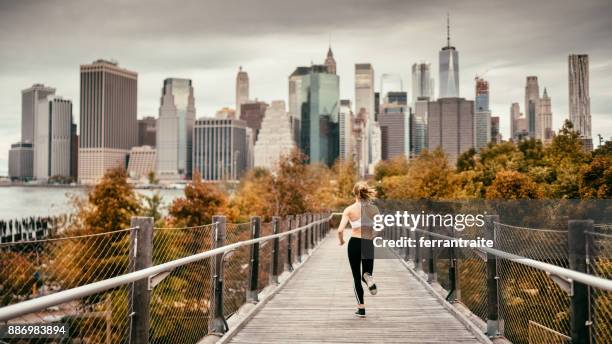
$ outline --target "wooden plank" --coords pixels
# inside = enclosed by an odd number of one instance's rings
[[[346,250],[346,246],[340,247],[331,235],[323,242],[315,254],[279,292],[231,339],[231,343],[376,343],[481,343],[478,339],[457,319],[445,309],[399,261],[392,259],[377,259],[374,265],[374,275],[379,291],[375,297],[366,292],[365,301],[367,312],[367,318],[355,318],[356,304]]]

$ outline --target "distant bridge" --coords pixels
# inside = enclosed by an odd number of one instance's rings
[[[429,228],[410,231],[400,228],[387,228],[382,233],[386,239],[397,239],[401,236],[447,239],[483,236],[495,241],[494,248],[462,249],[400,248],[387,251],[387,258],[376,259],[374,272],[380,290],[377,296],[366,295],[367,319],[354,318],[355,303],[345,247],[339,247],[330,226],[331,214],[303,214],[262,223],[258,216],[242,224],[227,223],[224,216],[215,216],[211,225],[181,228],[154,228],[152,218],[133,217],[131,228],[108,233],[0,245],[1,276],[20,282],[0,289],[0,323],[68,323],[71,337],[90,343],[317,343],[323,342],[410,343],[486,343],[490,342],[537,343],[607,343],[612,341],[612,264],[612,238],[609,227],[596,225],[589,221],[570,221],[568,232],[510,226],[500,223],[496,216],[488,216],[483,232],[449,230],[445,228]],[[530,243],[517,249],[516,241]]]

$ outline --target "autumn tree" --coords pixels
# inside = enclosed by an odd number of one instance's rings
[[[501,171],[497,173],[491,186],[486,190],[486,199],[502,199],[506,200],[529,199],[536,199],[541,198],[542,194],[538,185],[526,175],[516,171]]]
[[[591,157],[589,153],[585,151],[579,135],[573,128],[572,123],[567,119],[559,134],[554,137],[550,146],[547,150],[545,158],[547,164],[552,170],[551,192],[550,197],[571,199],[580,198],[580,172],[590,161]]]
[[[375,180],[380,181],[387,177],[395,176],[399,176],[407,174],[409,169],[409,162],[405,155],[400,155],[389,160],[385,160],[381,161],[376,165],[375,170]]]
[[[416,158],[408,164],[408,170],[406,174],[386,177],[381,181],[380,186],[382,193],[386,198],[391,199],[449,199],[453,195],[454,189],[454,170],[450,165],[446,156],[441,150],[438,149],[432,152],[424,151]]]
[[[196,170],[193,175],[192,180],[185,188],[184,193],[184,197],[176,198],[171,204],[169,208],[170,222],[175,226],[184,226],[189,227],[210,224],[214,215],[223,214],[227,214],[229,209],[227,196],[213,185],[202,181],[200,173]]]

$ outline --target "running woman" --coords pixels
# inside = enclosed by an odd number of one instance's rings
[[[369,291],[372,295],[376,295],[377,291],[376,285],[372,276],[373,271],[374,257],[373,235],[372,226],[374,215],[378,214],[379,212],[376,206],[372,204],[376,191],[364,182],[357,182],[352,190],[355,197],[355,203],[347,207],[343,212],[342,218],[338,228],[338,238],[340,246],[344,244],[344,230],[348,222],[351,224],[351,236],[348,242],[348,257],[353,278],[354,291],[357,302],[357,307],[356,316],[361,317],[366,317],[364,301],[364,291],[361,282],[365,283]]]

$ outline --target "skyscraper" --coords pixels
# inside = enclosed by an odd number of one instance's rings
[[[433,150],[439,147],[446,153],[451,164],[455,164],[459,156],[464,152],[473,147],[474,111],[474,102],[466,100],[462,98],[441,98],[436,101],[430,101],[428,104],[428,148]]]
[[[474,145],[477,150],[486,147],[491,140],[491,113],[489,107],[489,85],[487,81],[481,78],[477,77],[475,79],[474,127]]]
[[[21,141],[33,143],[35,139],[35,122],[38,112],[42,110],[46,111],[48,107],[48,97],[55,94],[55,88],[45,86],[44,84],[34,84],[30,88],[22,90],[22,102],[21,135]],[[42,106],[45,109],[41,109]]]
[[[366,134],[365,138],[367,150],[366,159],[368,166],[373,163],[375,163],[374,159],[377,154],[373,153],[372,140],[372,128],[376,119],[375,112],[374,71],[372,65],[368,63],[355,64],[355,112],[359,114],[363,111],[367,119],[366,124]]]
[[[156,147],[156,122],[157,122],[155,118],[151,116],[147,116],[138,120],[138,146],[147,146]]]
[[[329,73],[325,65],[312,65],[309,70],[309,74],[302,76],[300,94],[299,98],[303,101],[299,107],[301,111],[300,149],[307,155],[309,163],[324,163],[331,166],[338,157],[339,153],[338,113],[339,109],[339,77],[335,74]]]
[[[542,139],[539,136],[540,121],[539,110],[540,110],[539,103],[539,91],[538,80],[536,76],[528,76],[526,80],[525,93],[525,114],[527,121],[527,128],[528,134],[530,138],[535,138]]]
[[[248,128],[243,120],[231,119],[201,118],[195,122],[194,131],[194,153],[193,168],[194,172],[199,171],[203,180],[213,181],[226,180],[239,180],[246,170],[248,162],[248,158],[247,154],[248,150],[247,133]]]
[[[539,101],[540,109],[539,113],[541,118],[541,130],[540,137],[544,143],[550,143],[552,140],[554,132],[552,128],[552,114],[551,99],[548,95],[546,87],[544,89],[543,94]]]
[[[254,101],[250,101],[242,104],[239,118],[247,123],[247,126],[253,130],[254,137],[255,141],[257,140],[259,131],[260,131],[263,119],[264,119],[268,105],[267,103],[260,101],[256,100]]]
[[[266,108],[266,113],[261,124],[261,128],[256,142],[254,148],[254,166],[267,168],[271,170],[275,167],[281,156],[289,153],[296,147],[291,126],[291,120],[286,110],[284,100],[272,101],[270,106]]]
[[[33,177],[38,180],[45,181],[52,176],[70,177],[71,173],[70,166],[71,162],[72,118],[72,102],[52,95],[47,93],[46,97],[38,98],[37,109],[34,119],[33,166]]]
[[[575,129],[580,133],[585,149],[591,150],[593,147],[591,132],[591,115],[590,106],[589,83],[589,62],[588,55],[584,54],[579,55],[573,54],[568,56],[568,69],[569,75],[568,79],[569,85],[569,119],[573,124]]]
[[[11,149],[9,151],[9,177],[11,180],[28,181],[33,178],[33,156],[34,152],[32,143],[28,142],[20,142],[11,145]]]
[[[491,119],[491,142],[495,144],[497,144],[501,143],[502,139],[500,131],[500,117],[498,116],[492,116]]]
[[[180,179],[188,179],[191,175],[193,128],[196,114],[194,92],[191,79],[169,78],[164,80],[157,124],[156,153],[157,165],[156,169],[159,178],[175,180]]]
[[[383,103],[379,119],[381,135],[381,160],[387,160],[403,155],[408,158],[410,154],[410,108],[405,105],[397,103]]]
[[[247,72],[243,70],[241,65],[236,77],[236,114],[237,118],[240,118],[241,105],[249,101],[249,78]]]
[[[330,45],[328,50],[326,58],[324,64],[327,68],[328,72],[332,74],[336,74],[336,62],[333,56],[333,53]]]
[[[80,117],[79,180],[85,183],[91,183],[99,180],[108,169],[118,167],[125,167],[128,151],[138,143],[137,128],[137,73],[119,67],[117,63],[98,59],[91,64],[80,66]]]
[[[351,109],[351,104],[350,100],[340,100],[339,121],[339,159],[344,160],[350,160],[353,158],[352,151],[352,135],[353,113]]]
[[[439,96],[440,98],[459,97],[460,94],[459,89],[459,59],[458,52],[455,47],[451,46],[450,41],[450,20],[447,15],[447,45],[443,47],[439,53],[439,73],[440,85]]]
[[[512,140],[519,141],[528,136],[528,128],[527,119],[520,111],[520,107],[519,103],[514,102],[516,103],[512,103],[510,110],[511,128],[511,136]]]
[[[57,97],[49,102],[49,138],[48,171],[47,175],[50,177],[54,176],[71,177],[71,154],[72,126],[73,122],[72,111],[72,101]]]
[[[419,155],[423,149],[427,148],[428,141],[427,138],[427,127],[428,109],[429,97],[418,97],[414,109],[414,114],[412,118],[411,133],[410,137],[412,142],[411,153],[413,155]]]
[[[431,74],[431,64],[423,61],[424,62],[414,63],[412,66],[412,105],[414,105],[419,97],[427,97],[431,100],[434,100],[434,79]]]

